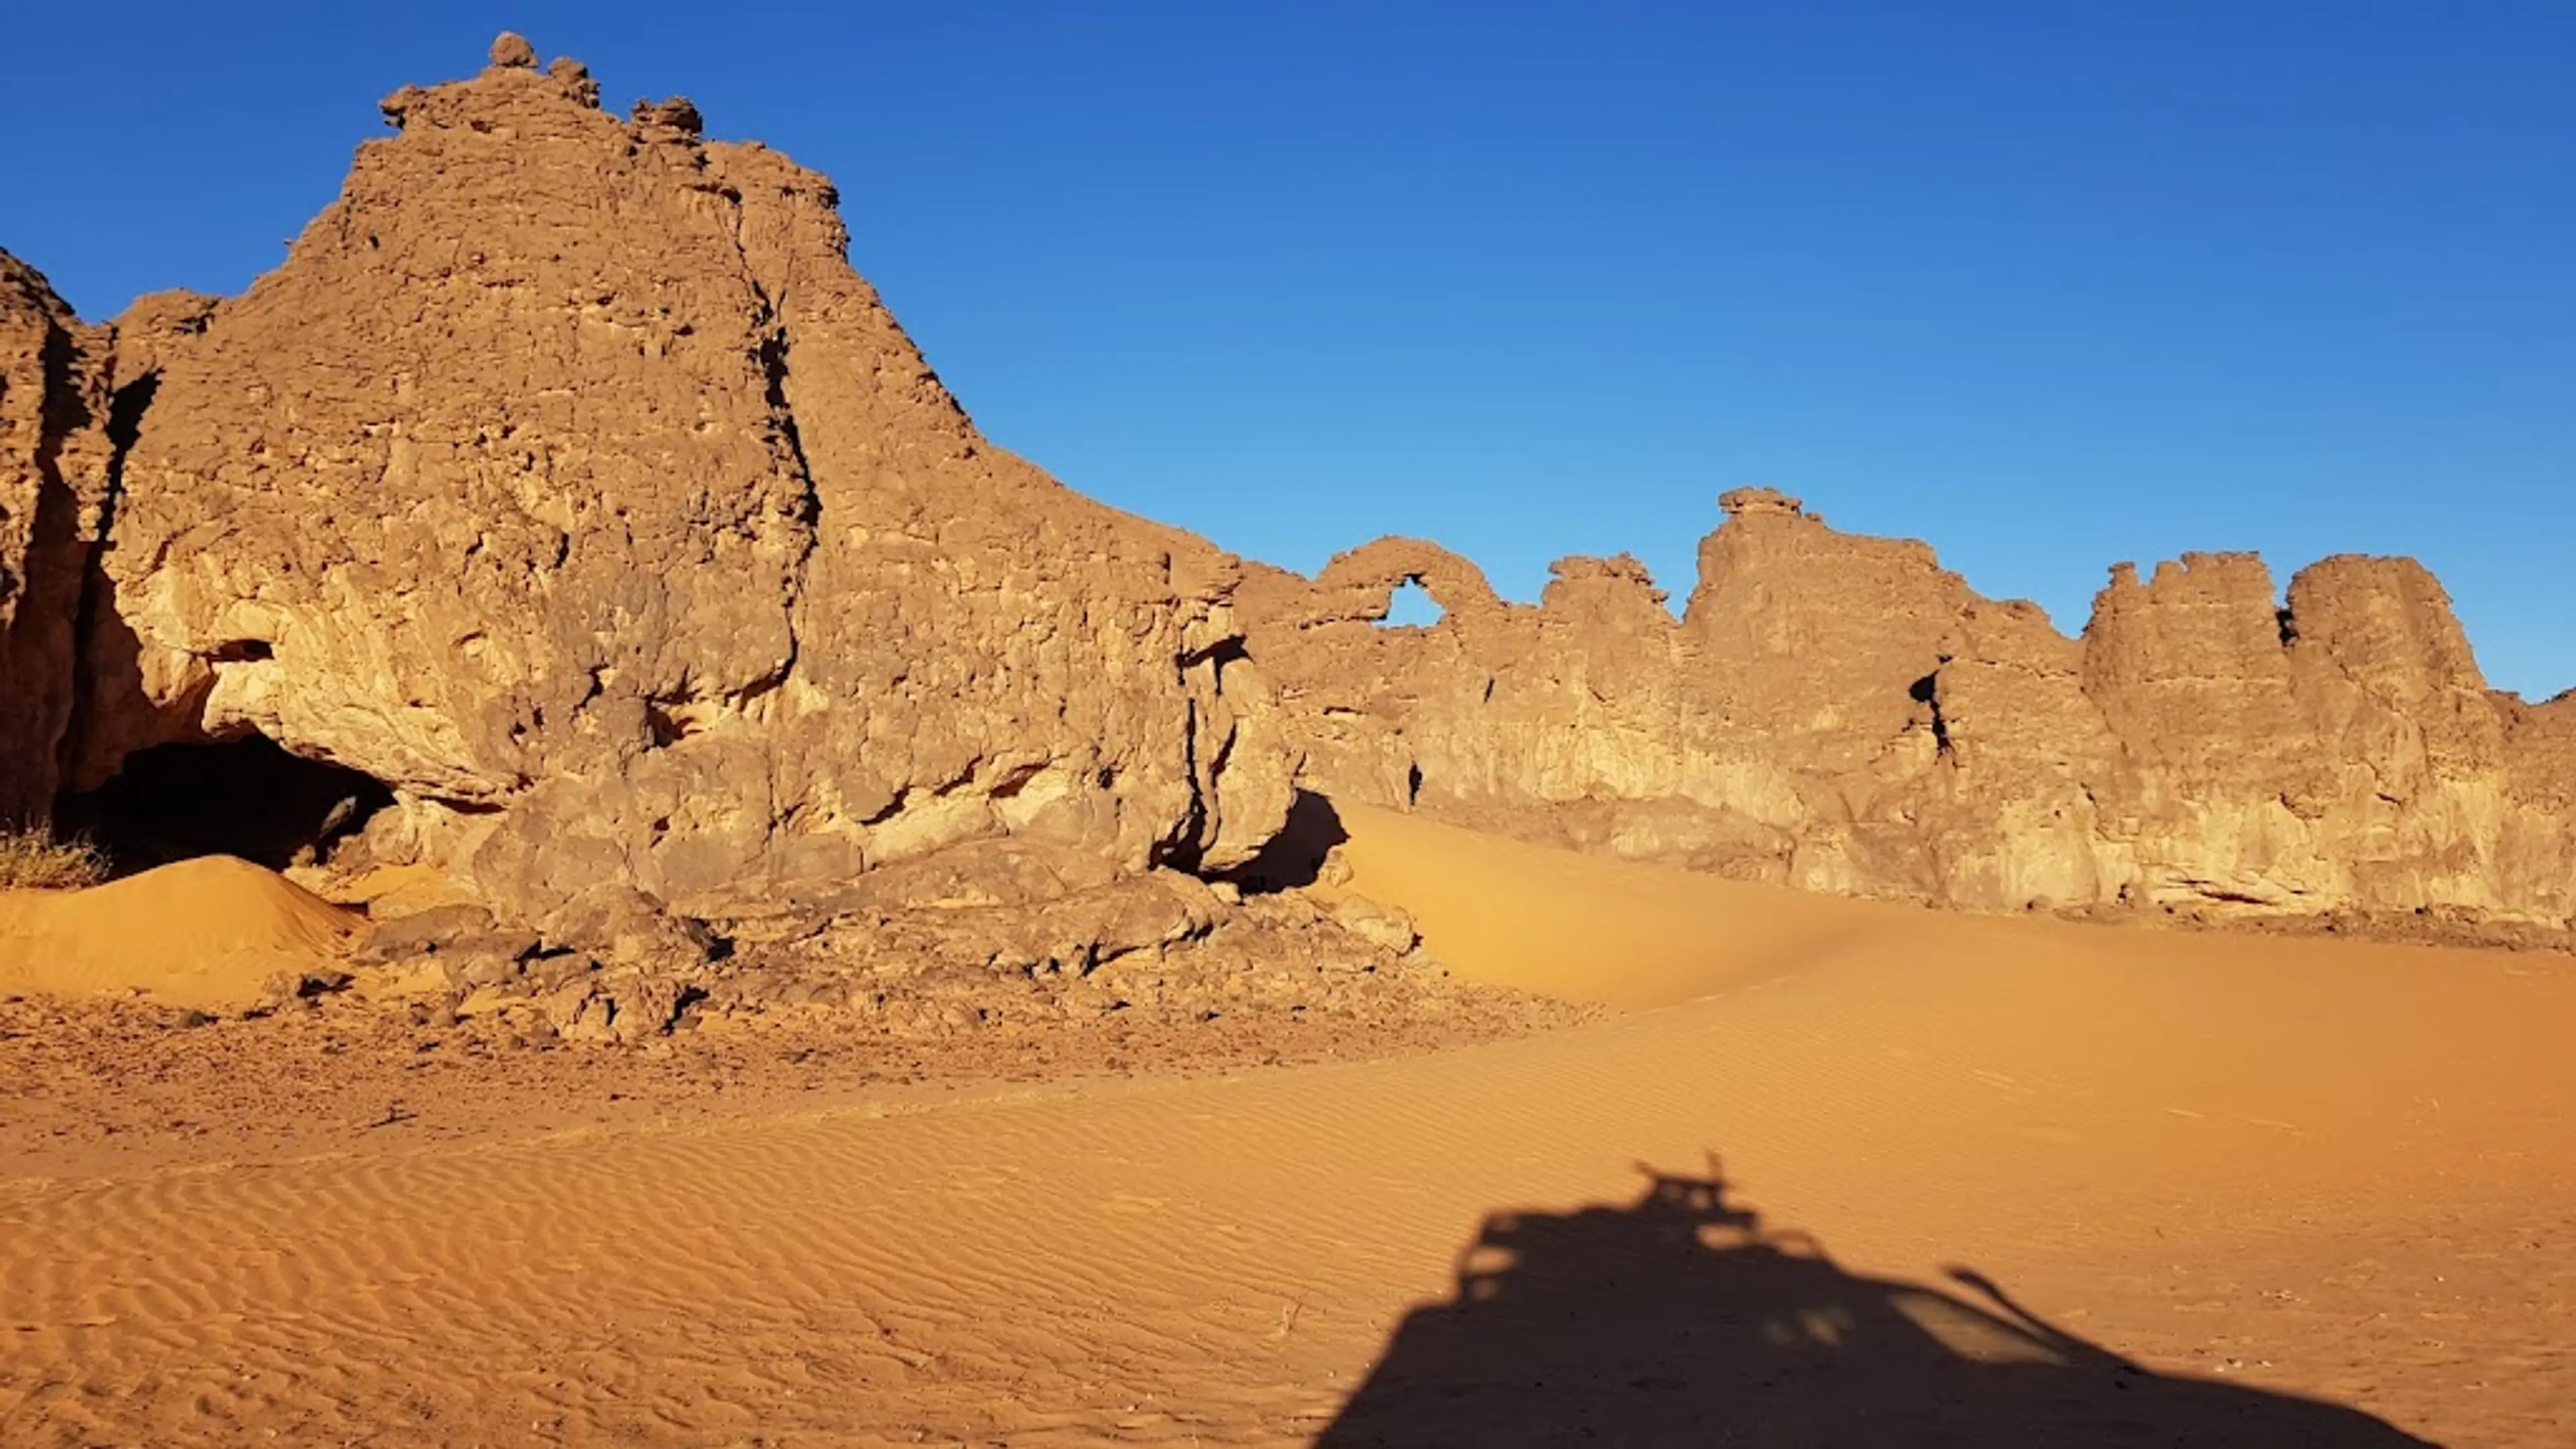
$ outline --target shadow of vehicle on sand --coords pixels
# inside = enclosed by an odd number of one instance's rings
[[[1455,1298],[1408,1315],[1365,1382],[1317,1442],[1325,1449],[1567,1445],[1916,1446],[2406,1446],[2426,1443],[2358,1410],[2249,1387],[2161,1375],[2046,1323],[1972,1270],[1949,1270],[1962,1293],[1846,1272],[1805,1234],[1766,1230],[1755,1211],[1732,1205],[1713,1161],[1708,1177],[1654,1175],[1635,1203],[1556,1214],[1495,1214],[1461,1258]]]

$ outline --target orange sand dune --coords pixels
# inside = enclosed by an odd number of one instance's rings
[[[1357,872],[1351,889],[1407,907],[1441,958],[1472,979],[1621,1008],[1668,1004],[1842,954],[1902,945],[1928,921],[1921,908],[1784,891],[1670,867],[1553,849],[1439,824],[1400,812],[1354,805],[1338,811],[1351,838],[1342,848]]]
[[[79,892],[0,892],[0,994],[39,993],[66,996],[139,992],[167,1005],[230,1010],[257,1002],[264,982],[279,972],[311,969],[347,952],[364,922],[262,867],[235,858],[218,856],[187,860]]]
[[[1352,811],[1354,888],[1407,906],[1458,969],[1583,991],[1642,1009],[1556,1034],[1407,1059],[1199,1080],[1079,1085],[954,1104],[401,1151],[264,1167],[0,1186],[0,1441],[16,1442],[822,1444],[2262,1443],[2576,1443],[2576,976],[2560,958],[2113,930],[1891,910],[1677,877]]]

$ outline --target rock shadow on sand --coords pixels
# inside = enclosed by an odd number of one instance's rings
[[[1350,840],[1350,834],[1332,803],[1319,793],[1297,790],[1281,827],[1251,860],[1231,874],[1231,881],[1247,892],[1264,894],[1317,885],[1334,850]]]
[[[1846,1272],[1805,1234],[1766,1229],[1756,1212],[1731,1204],[1713,1163],[1708,1177],[1650,1175],[1647,1189],[1629,1206],[1491,1216],[1460,1260],[1455,1298],[1408,1315],[1368,1378],[1317,1442],[1321,1449],[1427,1449],[1431,1446],[1917,1446],[2409,1446],[2427,1443],[2348,1407],[2238,1385],[2161,1375],[2042,1321],[1981,1275],[1954,1267],[1949,1276],[1972,1295]]]

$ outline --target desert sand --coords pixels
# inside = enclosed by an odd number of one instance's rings
[[[2576,978],[2564,956],[2107,928],[1832,900],[1493,838],[1393,813],[1350,809],[1347,890],[1404,905],[1456,971],[1614,1007],[1592,1022],[1504,1041],[1358,1062],[950,1092],[775,1097],[734,1115],[670,1115],[424,1145],[396,1125],[313,1155],[208,1156],[204,1139],[143,1133],[114,1172],[30,1176],[16,1158],[0,1188],[0,1438],[13,1443],[1267,1444],[1828,1443],[2566,1443],[2576,1439],[2575,1065],[2564,1049]]]
[[[329,967],[365,934],[365,920],[258,866],[227,856],[207,856],[187,860],[79,892],[0,892],[0,994],[43,993],[61,996],[134,993],[166,1005],[191,1009],[239,1009],[257,1002],[274,978]]]

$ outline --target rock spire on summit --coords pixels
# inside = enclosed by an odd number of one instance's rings
[[[537,53],[529,40],[515,32],[504,31],[495,38],[489,49],[489,60],[494,67],[509,69],[534,69],[538,63]]]

